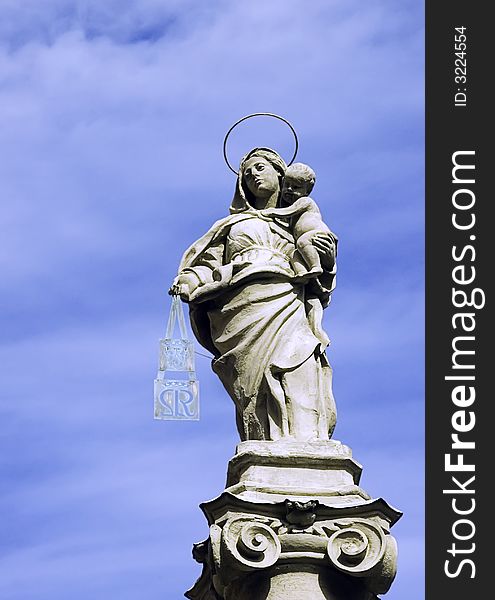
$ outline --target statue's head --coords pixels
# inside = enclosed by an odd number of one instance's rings
[[[289,204],[290,205],[303,196],[309,196],[314,186],[316,177],[315,172],[308,165],[301,163],[294,163],[287,168],[282,187],[282,203]]]
[[[275,194],[279,195],[282,185],[283,178],[287,167],[284,161],[277,152],[268,148],[255,148],[245,155],[241,161],[239,169],[235,194],[232,202],[231,209],[231,213],[241,212],[249,209],[255,206],[256,199],[267,199],[271,197]]]

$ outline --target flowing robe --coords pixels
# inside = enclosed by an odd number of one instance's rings
[[[334,284],[334,270],[325,273],[317,279],[296,277],[291,262],[295,249],[295,242],[288,225],[266,217],[253,210],[246,214],[234,215],[216,223],[208,233],[185,253],[179,272],[194,274],[198,281],[198,286],[189,297],[191,323],[195,334],[201,344],[212,352],[215,357],[212,366],[235,403],[237,425],[241,439],[272,440],[290,437],[297,440],[328,439],[335,425],[335,407],[331,387],[331,370],[325,355],[328,338],[321,328],[322,307],[327,304]]]

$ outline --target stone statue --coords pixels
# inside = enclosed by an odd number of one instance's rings
[[[277,217],[292,217],[291,228],[296,241],[297,250],[294,254],[293,261],[294,270],[305,279],[310,275],[321,275],[323,271],[318,250],[314,246],[313,241],[318,234],[323,233],[335,237],[322,220],[321,214],[317,205],[309,196],[315,183],[315,173],[309,166],[301,163],[296,163],[287,168],[282,187],[282,201],[284,205],[291,205],[286,209],[267,209],[263,211],[264,216]]]
[[[337,238],[323,222],[315,202],[308,197],[314,183],[314,171],[302,164],[288,168],[278,153],[268,148],[254,148],[242,159],[229,216],[215,223],[209,231],[185,252],[170,292],[178,295],[189,304],[192,327],[199,342],[214,355],[212,367],[235,403],[237,427],[242,441],[257,440],[307,442],[330,439],[336,423],[336,410],[332,390],[332,371],[325,353],[329,340],[322,328],[323,309],[328,305],[335,285]]]
[[[331,438],[337,417],[332,390],[332,371],[324,352],[330,341],[322,328],[323,309],[328,306],[335,285],[337,238],[324,223],[317,205],[310,197],[315,180],[314,170],[300,162],[288,167],[278,153],[268,148],[254,148],[241,160],[229,216],[216,222],[208,232],[185,252],[170,292],[189,304],[192,327],[199,342],[213,354],[212,366],[235,403],[237,426],[241,439],[229,464],[225,489],[217,498],[200,504],[210,527],[207,540],[194,545],[193,556],[203,567],[197,582],[184,594],[191,600],[373,600],[389,589],[396,572],[396,542],[389,530],[402,514],[380,498],[374,500],[359,485],[361,466],[353,458],[349,447]],[[258,113],[241,118],[229,131],[224,142],[224,157],[227,137],[234,126],[253,116],[269,116],[288,121],[271,113]]]

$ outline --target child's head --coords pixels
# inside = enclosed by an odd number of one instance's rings
[[[287,168],[284,178],[282,190],[282,197],[286,203],[291,204],[300,198],[305,196],[309,196],[313,188],[315,181],[315,173],[309,166],[302,163],[295,163]]]

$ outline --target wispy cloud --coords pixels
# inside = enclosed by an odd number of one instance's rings
[[[389,491],[413,521],[403,530],[401,573],[388,598],[417,599],[421,591],[413,582],[422,574],[421,539],[412,535],[422,524],[422,429],[412,425],[422,411],[423,63],[422,6],[411,0],[334,1],[212,2],[162,0],[4,0],[0,8],[0,144],[2,311],[0,362],[2,373],[2,496],[4,573],[0,582],[0,595],[7,600],[66,600],[69,587],[71,598],[178,598],[200,571],[190,558],[190,544],[206,535],[206,524],[196,504],[221,492],[226,465],[236,443],[232,404],[204,358],[198,357],[203,419],[198,423],[162,424],[151,420],[151,387],[156,361],[156,343],[163,330],[168,302],[166,290],[184,248],[227,212],[235,182],[220,157],[222,138],[231,123],[246,113],[269,110],[291,119],[300,136],[299,160],[309,162],[317,172],[315,195],[329,224],[340,236],[339,286],[324,322],[334,342],[331,351],[340,416],[337,437],[354,445],[374,492]],[[235,132],[228,147],[234,163],[251,144],[272,145],[290,157],[293,141],[282,126],[261,120]],[[400,461],[408,466],[400,494],[383,475],[399,468]],[[393,451],[399,464],[386,462]]]

